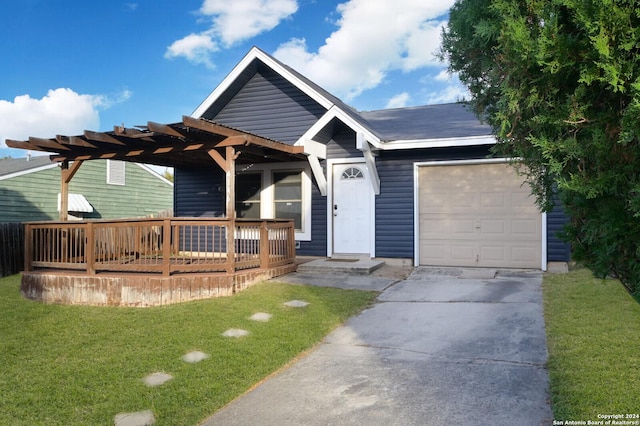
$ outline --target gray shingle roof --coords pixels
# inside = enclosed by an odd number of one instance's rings
[[[377,135],[384,141],[426,139],[455,138],[478,136],[487,136],[492,134],[490,126],[480,122],[469,105],[462,103],[450,103],[452,104],[430,105],[362,112],[360,114],[369,124]]]
[[[26,158],[16,158],[0,159],[0,176],[3,176],[44,166],[53,164],[48,155],[43,156],[31,156],[28,162]]]

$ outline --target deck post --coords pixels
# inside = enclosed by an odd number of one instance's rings
[[[86,268],[87,274],[91,275],[95,275],[95,248],[96,244],[95,239],[95,232],[94,227],[92,222],[87,222],[85,230],[85,256]]]
[[[162,246],[163,251],[162,256],[163,260],[162,269],[162,274],[165,276],[169,276],[171,272],[171,219],[163,219]]]
[[[33,227],[28,223],[24,225],[24,271],[27,272],[31,271],[32,261]]]
[[[270,247],[269,236],[269,232],[267,222],[263,220],[260,226],[260,240],[259,244],[260,256],[260,267],[266,270],[269,266],[269,255]]]
[[[235,273],[235,220],[236,216],[235,207],[235,150],[233,146],[226,146],[226,171],[226,215],[228,223],[227,228],[227,263],[228,261],[227,272],[231,274]]]

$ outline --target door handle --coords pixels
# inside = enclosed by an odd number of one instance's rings
[[[333,215],[336,216],[337,216],[337,211],[338,207],[337,204],[334,204],[333,209]]]

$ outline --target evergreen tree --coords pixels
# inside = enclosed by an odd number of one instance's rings
[[[491,125],[497,138],[495,153],[521,159],[519,169],[526,177],[541,208],[548,210],[552,204],[552,194],[556,189],[571,219],[565,235],[572,244],[573,256],[602,277],[614,272],[633,292],[640,292],[640,12],[634,1],[614,0],[458,0],[452,8],[448,25],[444,30],[440,56],[449,63],[449,71],[458,73],[462,82],[468,86],[476,113]]]

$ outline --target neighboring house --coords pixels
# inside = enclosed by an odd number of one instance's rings
[[[243,165],[236,168],[236,207],[238,217],[291,218],[295,220],[298,255],[332,256],[343,254],[364,254],[372,257],[409,259],[416,265],[546,268],[549,261],[569,261],[569,248],[555,236],[566,220],[560,207],[550,214],[540,214],[526,184],[503,159],[488,158],[490,147],[496,143],[489,126],[480,123],[469,108],[463,103],[414,107],[365,112],[356,111],[300,74],[257,48],[253,48],[197,109],[192,115],[288,144],[304,146],[308,161]],[[175,168],[175,216],[223,216],[225,211],[224,172],[213,164],[205,168]]]
[[[110,219],[156,215],[173,207],[173,184],[149,167],[141,164],[107,160],[95,160],[82,164],[69,186],[69,219]],[[48,156],[29,156],[25,158],[0,160],[0,222],[18,222],[52,220],[58,220],[60,204],[59,196],[61,184],[60,170],[57,164],[50,161]]]

